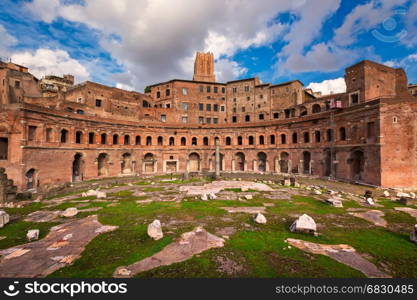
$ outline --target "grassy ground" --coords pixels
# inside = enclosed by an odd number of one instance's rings
[[[107,202],[90,202],[85,206],[79,208],[80,212],[76,217],[81,218],[88,215],[97,214],[101,223],[108,225],[117,225],[118,229],[112,232],[101,234],[88,244],[82,256],[71,265],[55,272],[49,277],[110,277],[117,267],[133,263],[156,253],[180,235],[200,225],[213,234],[224,228],[232,228],[234,233],[230,234],[223,248],[213,249],[202,253],[184,262],[154,269],[137,275],[139,277],[364,277],[362,273],[322,255],[312,255],[295,248],[289,248],[284,239],[291,237],[326,244],[347,244],[354,247],[382,270],[396,277],[417,277],[417,246],[409,241],[409,233],[416,220],[407,214],[393,209],[404,205],[385,199],[379,199],[381,206],[376,208],[384,212],[388,227],[382,228],[348,214],[346,209],[362,207],[354,200],[344,200],[344,208],[335,208],[312,196],[293,195],[298,191],[291,189],[292,200],[271,200],[266,197],[268,193],[253,191],[253,200],[242,201],[236,200],[218,200],[202,201],[195,197],[186,197],[181,201],[144,203],[140,204],[135,201],[153,197],[159,194],[175,194],[180,184],[186,184],[181,179],[175,178],[169,181],[160,181],[168,177],[159,177],[137,182],[126,190],[109,193],[108,197],[119,202],[114,206]],[[12,221],[0,230],[0,235],[7,238],[0,241],[0,250],[25,243],[27,229],[40,229],[41,238],[46,235],[50,227],[62,221],[46,223],[31,223],[23,221],[24,217],[31,212],[39,210],[62,210],[79,204],[66,201],[56,206],[46,208],[52,202],[46,201],[40,203],[33,203],[22,208],[5,209],[12,217]],[[291,233],[288,228],[297,215],[307,213],[315,219],[318,225],[319,237]],[[254,222],[250,214],[231,214],[220,208],[227,206],[263,206],[265,203],[274,203],[273,207],[266,207],[267,224],[261,225]],[[163,224],[164,238],[158,241],[151,240],[146,234],[147,224],[158,218]],[[224,269],[220,260],[232,261],[234,268]],[[137,189],[146,192],[146,196],[135,197],[132,192]],[[103,207],[98,212],[83,212],[84,208]],[[94,200],[94,196],[72,199],[71,201]],[[193,178],[191,184],[202,184],[207,181]],[[240,189],[229,189],[230,192],[241,193]]]

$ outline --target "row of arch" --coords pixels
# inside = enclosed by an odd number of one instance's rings
[[[312,134],[314,137],[314,141],[318,143],[322,141],[322,133],[319,129],[313,133],[306,131],[302,133],[302,141],[305,143],[310,143]],[[123,144],[124,145],[131,145],[131,135],[124,135],[122,143],[120,143],[120,139],[118,134],[112,134],[111,139],[113,145]],[[258,139],[257,144],[262,145],[268,144],[272,145],[276,144],[276,134],[270,134],[267,142],[265,135],[258,135]],[[244,141],[243,136],[236,136],[235,143],[233,143],[233,137],[227,136],[224,139],[224,145],[228,146],[235,145],[243,145]],[[338,129],[338,137],[340,141],[347,141],[347,134],[345,126]],[[84,133],[81,131],[75,131],[75,143],[80,144],[85,143],[84,138]],[[62,128],[60,136],[60,143],[68,143],[68,130]],[[334,130],[329,128],[325,131],[326,141],[334,141]],[[93,132],[89,132],[87,136],[87,144],[96,144],[96,134]],[[108,136],[105,132],[100,135],[100,144],[104,145],[108,144]],[[155,145],[154,137],[150,136],[147,136],[144,145],[149,146]],[[299,135],[297,132],[293,132],[291,136],[291,143],[299,143]],[[250,134],[247,138],[247,145],[255,145],[255,136]],[[176,146],[177,142],[175,137],[172,136],[168,138],[168,146]],[[287,144],[287,134],[283,133],[279,135],[281,144]],[[156,139],[156,145],[160,146],[164,145],[164,137],[159,135]],[[183,146],[187,145],[187,137],[180,137],[179,145]],[[135,145],[142,145],[142,138],[138,134],[135,138]],[[191,145],[195,146],[199,145],[198,138],[193,136],[191,139]],[[209,146],[209,137],[202,137],[202,145]],[[213,139],[221,144],[221,140],[218,136]],[[356,136],[356,131],[352,129],[352,134]]]

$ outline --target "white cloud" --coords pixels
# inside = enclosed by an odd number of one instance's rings
[[[247,69],[241,66],[236,62],[228,59],[220,59],[216,61],[216,70],[215,72],[217,81],[224,82],[226,82],[234,79],[244,74],[248,71]]]
[[[346,85],[345,81],[343,77],[338,78],[329,80],[325,80],[321,82],[313,82],[308,85],[307,88],[311,88],[314,92],[322,92],[322,95],[325,95],[337,93],[342,93],[346,91]]]
[[[192,62],[195,52],[201,50],[212,51],[219,62],[216,66],[219,79],[241,74],[245,71],[232,61],[232,56],[241,49],[266,45],[283,38],[289,43],[288,50],[309,44],[317,35],[324,21],[338,6],[340,0],[322,0],[319,6],[315,0],[265,0],[261,2],[249,0],[179,0],[175,1],[155,0],[93,0],[85,1],[85,5],[60,3],[57,8],[54,1],[52,7],[44,11],[38,9],[44,4],[45,0],[35,0],[27,5],[28,9],[40,19],[49,22],[58,17],[85,24],[100,31],[102,35],[100,43],[116,60],[124,66],[127,75],[117,82],[130,85],[140,89],[149,84],[173,78],[192,78]],[[276,20],[278,13],[290,12],[297,14],[300,19],[290,28]]]
[[[130,91],[134,90],[134,88],[126,84],[124,84],[119,82],[117,83],[116,84],[116,88],[122,89],[125,90]]]
[[[9,56],[10,54],[9,48],[17,43],[17,39],[8,33],[6,29],[3,25],[0,24],[0,56]]]
[[[49,23],[53,21],[56,16],[58,12],[58,9],[60,5],[60,0],[37,0],[29,3],[25,3],[25,6],[32,14],[36,16],[43,21]]]
[[[70,57],[70,56],[66,51],[60,50],[55,50],[40,48],[33,53],[28,51],[16,53],[11,56],[12,61],[14,62],[28,67],[30,72],[37,77],[40,78],[46,75],[54,75],[61,76],[65,74],[71,74],[75,76],[78,82],[88,79],[89,75],[90,75],[86,68],[76,60]]]

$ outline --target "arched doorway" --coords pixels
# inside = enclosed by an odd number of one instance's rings
[[[98,176],[108,176],[109,173],[108,162],[109,159],[107,154],[105,153],[100,153],[97,160],[98,162]]]
[[[288,173],[289,171],[289,154],[286,152],[282,152],[280,155],[280,162],[279,160],[280,166],[280,172],[283,173]]]
[[[263,172],[267,171],[266,170],[267,160],[267,156],[264,152],[260,152],[257,154],[258,166],[258,171]]]
[[[245,169],[245,157],[244,153],[240,152],[239,152],[235,154],[235,158],[236,166],[235,164],[236,171],[244,171]]]
[[[353,180],[362,180],[364,168],[365,161],[364,156],[364,154],[362,150],[356,150],[351,153],[351,175]]]
[[[130,153],[125,153],[122,155],[121,170],[122,174],[131,174],[133,170],[132,169],[132,158]]]
[[[156,159],[155,159],[153,154],[152,153],[148,153],[144,156],[143,165],[143,171],[146,173],[154,173],[155,171],[155,169]]]
[[[35,169],[31,168],[33,169],[28,170],[25,175],[26,179],[26,187],[27,189],[31,189],[35,188],[35,173],[36,173]]]
[[[77,153],[74,155],[74,159],[72,165],[72,181],[74,182],[81,181],[83,180],[82,167],[82,154],[78,153]]]
[[[191,153],[188,158],[189,160],[189,169],[188,167],[189,172],[199,172],[200,170],[200,158],[199,154],[195,153]]]
[[[311,158],[311,153],[307,151],[304,151],[303,154],[303,173],[306,174],[311,174],[310,166]]]

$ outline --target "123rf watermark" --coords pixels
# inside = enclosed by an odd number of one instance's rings
[[[4,296],[13,297],[20,295],[38,295],[47,294],[68,295],[71,297],[81,294],[126,294],[128,290],[127,287],[127,283],[108,283],[104,281],[91,283],[86,281],[68,283],[62,282],[39,282],[35,280],[35,281],[23,283],[19,283],[19,281],[14,281],[3,290]]]
[[[352,285],[337,286],[329,285],[305,285],[298,284],[294,285],[284,285],[276,286],[275,289],[276,294],[286,295],[322,295],[329,294],[333,295],[342,294],[347,294],[376,295],[382,295],[386,294],[391,295],[411,295],[415,293],[415,286],[412,284],[374,284]]]

